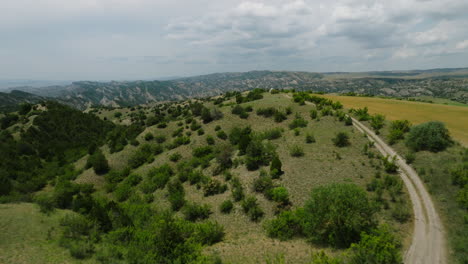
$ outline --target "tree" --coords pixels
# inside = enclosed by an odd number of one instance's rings
[[[340,147],[344,147],[350,145],[349,138],[348,134],[345,132],[341,132],[337,133],[336,137],[332,139],[333,142],[335,146]]]
[[[107,160],[104,155],[101,151],[97,151],[92,155],[94,156],[93,163],[93,168],[96,174],[100,175],[104,174],[108,172],[110,168]]]
[[[209,122],[213,121],[213,118],[209,109],[205,107],[204,107],[201,113],[201,119],[202,119],[204,123],[209,123]]]
[[[448,130],[442,122],[435,121],[431,121],[412,127],[407,137],[406,142],[407,146],[414,151],[427,150],[432,152],[436,152],[441,151],[445,149],[452,144],[452,140],[449,134]]]
[[[375,226],[375,222],[373,218],[376,208],[369,200],[366,192],[355,184],[339,183],[332,184],[318,187],[312,190],[310,197],[305,206],[304,227],[305,235],[312,240],[318,242],[326,243],[336,247],[348,247],[351,243],[359,241],[361,233],[368,231]]]
[[[349,264],[359,264],[363,263],[372,264],[387,264],[402,263],[402,258],[400,252],[401,244],[392,234],[387,226],[382,226],[382,227],[371,232],[364,232],[361,235],[361,241],[356,244],[352,243],[350,250],[351,255]]]

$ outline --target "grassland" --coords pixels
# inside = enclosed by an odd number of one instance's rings
[[[255,131],[259,132],[274,128],[282,128],[284,132],[282,137],[272,141],[283,164],[284,174],[278,183],[288,189],[293,207],[303,206],[312,188],[334,182],[353,182],[365,188],[377,171],[374,165],[378,161],[370,159],[362,153],[363,146],[369,141],[351,126],[346,126],[331,116],[322,117],[319,121],[310,119],[309,112],[314,106],[299,106],[281,94],[273,95],[265,94],[265,99],[243,104],[253,106],[254,110],[246,120],[231,114],[231,106],[224,106],[219,109],[225,114],[223,119],[202,125],[206,134],[201,136],[192,131],[191,143],[163,153],[155,157],[155,161],[140,167],[133,172],[145,177],[150,168],[167,163],[176,165],[167,158],[175,152],[182,154],[182,160],[190,158],[194,147],[206,145],[206,135],[215,136],[217,147],[228,143],[216,137],[215,126],[220,126],[227,134],[234,127],[251,126]],[[309,260],[311,252],[323,249],[332,254],[338,254],[342,251],[328,248],[319,248],[301,239],[286,241],[275,240],[267,237],[263,228],[264,221],[274,217],[275,205],[261,194],[255,193],[252,189],[253,180],[260,175],[258,171],[249,171],[242,165],[231,170],[232,174],[240,178],[247,195],[252,195],[257,198],[261,207],[266,213],[262,222],[253,222],[243,213],[239,204],[235,205],[234,212],[228,215],[220,213],[218,209],[222,201],[231,198],[231,191],[205,198],[202,191],[184,182],[187,201],[208,204],[214,213],[209,217],[224,226],[227,235],[223,241],[205,249],[206,253],[219,255],[227,263],[261,263],[269,256],[283,255],[288,263],[304,263]],[[292,113],[285,122],[275,123],[272,118],[265,118],[255,114],[256,109],[265,107],[292,108]],[[393,221],[389,210],[382,210],[378,217],[383,221],[390,223],[403,239],[406,246],[409,241],[412,226],[411,221],[401,224]],[[103,149],[112,168],[121,169],[126,166],[128,158],[136,149],[132,146],[127,146],[122,152],[110,154],[105,146]],[[161,130],[155,126],[148,127],[137,139],[140,143],[145,142],[144,135],[148,132],[158,135],[165,135],[170,142],[172,132],[179,128],[175,122],[170,122],[167,128]],[[309,121],[308,126],[300,130],[298,137],[287,127],[297,113]],[[339,131],[345,131],[351,136],[351,146],[344,148],[338,148],[333,145],[332,139]],[[103,179],[90,169],[84,171],[76,181],[93,183],[98,187],[103,185]],[[166,196],[167,190],[155,190],[153,206],[160,209],[170,208]],[[305,156],[298,158],[291,157],[289,152],[292,145],[299,145],[304,148]],[[305,137],[307,133],[315,135],[316,143],[305,144]],[[103,110],[99,116],[113,120],[113,114]],[[78,170],[84,167],[86,157],[76,163]],[[213,171],[209,168],[204,170],[204,175],[211,175]],[[223,176],[214,176],[224,184]],[[101,190],[100,194],[112,196]]]
[[[64,215],[65,211],[60,210],[48,216],[39,212],[37,205],[26,203],[18,204],[0,204],[0,263],[6,264],[55,263],[96,263],[92,260],[78,261],[72,258],[66,249],[59,247],[56,238],[59,226],[58,223],[60,218]]]
[[[341,96],[333,95],[323,95],[327,98],[340,101],[347,108],[360,108],[367,106],[371,114],[379,113],[385,115],[387,119],[391,120],[406,119],[415,124],[417,124],[433,120],[441,121],[445,123],[453,137],[465,146],[468,146],[468,107],[449,105],[434,104],[419,102],[414,102],[391,99],[386,99],[367,97]]]

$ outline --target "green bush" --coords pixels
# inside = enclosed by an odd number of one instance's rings
[[[271,162],[270,169],[270,174],[273,179],[279,178],[279,176],[283,174],[282,167],[282,163],[279,158],[278,155],[274,155]]]
[[[208,135],[206,138],[206,141],[208,145],[213,145],[215,144],[215,140],[212,136]]]
[[[242,207],[244,212],[245,213],[249,216],[250,220],[254,221],[258,221],[259,219],[263,217],[264,213],[262,209],[260,208],[256,198],[252,196],[251,196],[244,199],[241,204]]]
[[[34,197],[34,202],[39,205],[40,211],[41,212],[47,214],[49,214],[55,210],[56,203],[53,195],[45,193],[41,194],[39,194]]]
[[[169,156],[169,160],[173,162],[178,162],[182,157],[182,155],[180,153],[176,152],[174,153]]]
[[[297,212],[289,211],[283,211],[275,218],[266,222],[264,227],[269,237],[276,238],[282,240],[286,240],[290,239],[295,236],[302,234],[302,227],[301,222],[302,220],[300,216]]]
[[[304,153],[303,148],[298,145],[293,145],[290,149],[290,155],[293,157],[300,157],[304,156]]]
[[[393,236],[388,227],[384,226],[371,232],[363,232],[361,236],[361,241],[356,244],[352,244],[350,250],[350,255],[349,264],[355,264],[367,263],[370,264],[387,264],[402,263],[401,250],[401,243]]]
[[[286,205],[290,203],[289,198],[289,194],[286,188],[284,187],[274,187],[276,188],[272,188],[269,192],[269,197],[274,201],[281,204]]]
[[[442,151],[452,144],[452,141],[450,137],[449,132],[443,123],[435,121],[428,122],[418,125],[412,127],[406,139],[406,145],[414,151],[426,150],[434,152]]]
[[[130,195],[132,192],[132,188],[130,184],[122,182],[123,183],[118,184],[117,187],[114,192],[114,196],[116,197],[117,201],[122,202],[126,200],[130,197]]]
[[[332,143],[333,142],[335,146],[340,147],[344,147],[350,145],[349,137],[347,133],[345,132],[338,132],[335,137],[335,138],[332,139]]]
[[[155,137],[155,141],[160,144],[164,143],[166,141],[166,137],[163,135],[159,135]]]
[[[107,160],[104,155],[100,150],[96,150],[94,153],[89,156],[87,161],[86,168],[88,168],[92,167],[96,174],[100,175],[104,174],[108,172],[110,168]]]
[[[75,240],[77,241],[74,241],[70,242],[69,247],[68,245],[70,254],[73,258],[80,259],[84,259],[89,258],[93,255],[94,251],[94,245],[89,241]]]
[[[228,137],[226,133],[222,130],[218,131],[216,135],[217,135],[217,137],[223,140],[226,140]]]
[[[299,115],[296,115],[295,119],[289,124],[289,128],[292,129],[299,128],[303,127],[302,128],[307,126],[308,122],[303,118]]]
[[[378,133],[379,130],[384,127],[385,116],[384,116],[380,114],[376,114],[371,117],[370,122],[371,127]]]
[[[171,181],[168,185],[168,199],[171,205],[171,209],[174,211],[178,211],[179,210],[184,206],[186,202],[185,197],[184,199],[185,193],[184,188],[181,182],[177,179],[173,181]]]
[[[316,142],[315,137],[313,135],[309,134],[308,135],[307,133],[306,138],[305,140],[307,144],[314,143]]]
[[[267,176],[261,176],[257,178],[256,178],[253,183],[253,190],[257,192],[264,193],[268,193],[273,187],[273,182],[271,177]]]
[[[150,132],[149,132],[145,134],[144,138],[146,141],[150,141],[154,139],[154,137],[152,133]]]
[[[202,244],[203,245],[212,245],[223,240],[225,234],[223,226],[215,222],[203,222],[205,223],[200,223],[196,225],[194,234],[195,240]]]
[[[203,185],[203,188],[204,196],[211,196],[217,194],[224,193],[227,189],[227,185],[225,184],[220,184],[222,183],[218,180],[214,179],[210,179],[208,182]]]
[[[231,190],[234,201],[239,201],[243,199],[244,197],[244,192],[243,187],[239,179],[240,178],[234,177],[231,180]]]
[[[182,208],[182,212],[186,220],[193,221],[202,220],[208,218],[211,213],[210,207],[209,206],[205,204],[203,205],[199,205],[195,203],[186,203],[184,207]]]
[[[222,202],[220,206],[220,211],[225,214],[229,214],[232,210],[234,205],[232,201],[230,200],[226,200]]]
[[[373,215],[376,211],[375,207],[369,200],[365,191],[356,185],[352,184],[337,183],[318,187],[312,190],[310,197],[305,206],[304,227],[304,232],[309,239],[315,241],[329,244],[336,247],[346,247],[360,239],[360,234],[365,231],[368,231],[375,226]]]

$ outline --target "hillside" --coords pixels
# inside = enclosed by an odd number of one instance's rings
[[[23,103],[31,103],[35,104],[41,101],[45,100],[45,98],[37,95],[25,92],[18,90],[13,90],[8,93],[6,93],[0,92],[0,111],[13,111],[18,109],[20,104]]]
[[[245,93],[228,93],[211,98],[116,108],[96,107],[83,112],[51,102],[8,116],[0,147],[1,155],[7,158],[0,163],[0,202],[35,201],[37,209],[50,216],[35,216],[30,223],[45,217],[47,228],[56,227],[47,238],[51,251],[58,259],[65,249],[74,259],[106,263],[171,263],[175,261],[182,263],[307,263],[327,259],[349,263],[352,259],[369,258],[378,254],[388,254],[389,263],[400,262],[411,241],[413,222],[410,200],[393,160],[381,156],[374,145],[354,127],[342,104],[313,94],[274,91],[270,93],[258,89]],[[417,151],[414,163],[419,173],[428,156],[438,163],[444,163],[436,173],[423,174],[428,187],[443,183],[443,191],[437,193],[437,199],[444,197],[451,208],[459,208],[454,195],[460,190],[446,179],[441,181],[442,171],[462,163],[463,148],[456,144],[436,154]],[[380,133],[385,140],[391,132],[392,123],[360,108],[349,112]],[[463,258],[463,224],[449,227],[454,259]],[[408,150],[399,137],[393,145],[408,157]],[[8,204],[9,212],[22,211],[31,205]],[[0,228],[15,229],[13,222],[0,219]],[[21,259],[10,253],[5,263],[16,263]],[[463,210],[450,211],[458,224]],[[389,247],[377,248],[373,241],[385,240]],[[33,246],[46,240],[39,235]]]
[[[347,73],[321,73],[274,71],[255,71],[239,73],[220,73],[163,81],[129,81],[95,82],[85,81],[75,82],[70,85],[38,88],[24,88],[25,91],[45,97],[51,97],[82,110],[88,107],[100,105],[118,107],[131,106],[153,102],[160,102],[212,96],[231,91],[243,91],[257,88],[268,89],[285,89],[308,90],[329,93],[352,93],[405,98],[427,96],[449,99],[467,104],[468,100],[468,69],[435,69],[422,71],[410,71]]]

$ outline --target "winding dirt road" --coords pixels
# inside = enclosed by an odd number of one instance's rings
[[[445,241],[442,223],[432,201],[430,196],[421,180],[413,168],[411,167],[389,146],[372,131],[357,120],[352,118],[354,126],[360,131],[368,136],[369,140],[374,142],[377,149],[385,156],[396,157],[396,162],[400,169],[400,175],[408,191],[413,205],[414,217],[414,229],[412,242],[404,257],[404,263],[409,264],[447,264],[445,248]]]
[[[409,193],[413,207],[414,215],[414,226],[412,243],[404,255],[404,264],[447,264],[445,239],[444,235],[443,226],[430,196],[423,183],[414,169],[407,164],[405,160],[398,155],[395,151],[371,130],[356,119],[352,118],[353,126],[361,132],[366,134],[370,141],[374,142],[377,149],[385,156],[396,157],[396,164],[398,165],[400,175]],[[309,105],[315,105],[310,102],[305,102]],[[284,96],[291,98],[288,94]]]

